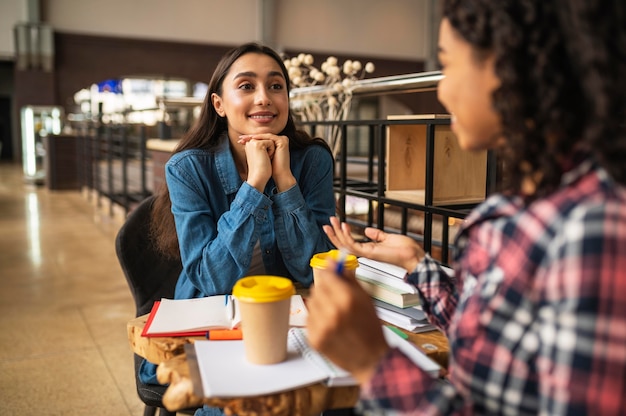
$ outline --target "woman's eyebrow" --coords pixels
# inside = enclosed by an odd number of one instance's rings
[[[251,77],[255,78],[258,77],[258,74],[252,71],[245,71],[235,75],[234,78],[235,79],[243,77]],[[280,76],[278,77],[284,78],[283,72],[279,71],[270,71],[268,74],[269,77]]]
[[[235,79],[243,77],[257,77],[257,74],[254,72],[250,71],[247,71],[236,74],[233,78]]]

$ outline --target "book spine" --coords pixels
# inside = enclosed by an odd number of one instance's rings
[[[419,297],[415,294],[404,294],[396,289],[380,283],[363,278],[357,277],[357,279],[366,292],[375,298],[401,308],[419,305]]]
[[[391,276],[397,279],[403,280],[407,273],[404,269],[398,266],[388,263],[373,260],[366,258],[362,257],[358,260],[360,265],[370,268],[378,272],[386,275]]]
[[[401,291],[409,293],[417,293],[417,289],[413,286],[405,281],[398,278],[390,275],[386,275],[377,271],[366,266],[359,266],[356,270],[356,275],[388,285],[393,287]]]
[[[419,305],[410,307],[402,308],[395,306],[391,304],[374,298],[374,304],[378,307],[410,317],[417,320],[422,320],[426,319],[426,315],[421,306]]]

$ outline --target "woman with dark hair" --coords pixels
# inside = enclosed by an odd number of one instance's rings
[[[468,216],[457,237],[452,279],[413,239],[369,228],[364,233],[373,241],[364,243],[353,241],[349,227],[334,218],[324,229],[335,245],[358,255],[392,263],[407,269],[406,280],[417,288],[426,314],[448,337],[450,348],[448,377],[433,379],[386,343],[369,297],[354,279],[327,271],[308,300],[310,344],[360,380],[363,408],[391,409],[408,414],[496,414],[529,415],[577,414],[626,415],[626,3],[622,0],[501,0],[444,0],[439,37],[439,56],[444,77],[438,87],[438,97],[452,115],[452,127],[462,147],[469,150],[495,149],[505,161],[502,192],[491,196]]]
[[[312,272],[309,262],[314,253],[327,251],[333,247],[321,228],[335,212],[335,200],[333,188],[333,158],[327,143],[321,138],[314,139],[296,127],[289,106],[289,80],[288,73],[279,55],[270,48],[254,43],[249,43],[228,51],[218,64],[210,81],[199,119],[183,138],[165,167],[166,185],[158,194],[153,207],[152,234],[164,255],[182,260],[183,269],[176,286],[175,299],[191,298],[230,293],[236,281],[246,275],[267,274],[290,277],[297,286],[308,287],[312,282]],[[156,382],[153,366],[143,364],[142,379],[146,382]]]
[[[320,138],[312,139],[305,131],[297,130],[289,108],[289,77],[280,56],[270,48],[250,42],[228,52],[218,64],[211,79],[199,119],[181,140],[174,154],[166,164],[166,187],[158,194],[153,211],[152,231],[162,252],[171,257],[181,257],[183,270],[176,289],[176,298],[189,298],[229,293],[237,280],[246,275],[267,273],[289,277],[306,288],[313,282],[309,261],[314,253],[332,248],[321,227],[336,210],[333,189],[333,159],[326,142]]]

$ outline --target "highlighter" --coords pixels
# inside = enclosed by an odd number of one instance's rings
[[[207,332],[207,339],[212,340],[242,340],[243,338],[242,329],[232,329],[230,330],[211,330]]]

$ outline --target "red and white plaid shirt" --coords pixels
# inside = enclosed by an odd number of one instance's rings
[[[428,317],[447,334],[450,346],[449,374],[446,380],[432,378],[417,368],[398,350],[391,350],[381,363],[374,378],[361,389],[361,406],[366,409],[394,409],[403,414],[428,415],[463,414],[558,415],[626,415],[626,188],[614,182],[602,168],[587,160],[564,176],[561,187],[551,195],[524,206],[519,198],[493,195],[470,214],[457,238],[458,254],[455,259],[455,279],[449,279],[432,258],[427,257],[407,279],[419,289]]]

